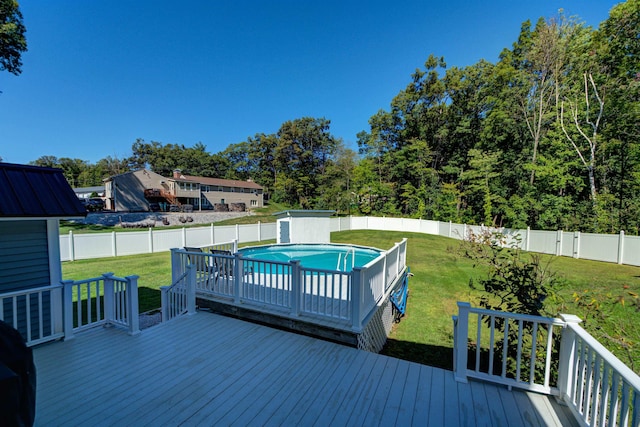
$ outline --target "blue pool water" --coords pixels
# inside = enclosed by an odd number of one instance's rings
[[[292,260],[300,260],[302,267],[318,269],[343,271],[350,272],[353,266],[362,267],[379,256],[382,251],[375,249],[355,246],[326,244],[290,244],[285,245],[272,245],[244,248],[237,250],[245,257],[259,260],[288,262]]]

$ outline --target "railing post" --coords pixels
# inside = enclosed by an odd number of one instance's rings
[[[576,358],[576,335],[572,328],[569,327],[569,324],[578,324],[582,322],[580,318],[574,315],[566,314],[560,314],[559,318],[565,322],[562,333],[559,354],[558,377],[558,388],[560,392],[560,398],[570,400],[573,393],[574,378],[573,377],[575,371],[574,366]]]
[[[168,290],[171,286],[162,286],[160,287],[161,295],[161,322],[165,322],[169,320],[169,307]]]
[[[139,276],[134,275],[125,277],[127,284],[126,294],[127,312],[127,317],[129,328],[129,335],[135,335],[140,333],[139,324],[138,292],[137,279],[138,281]]]
[[[104,319],[106,324],[108,325],[114,322],[115,318],[114,293],[114,286],[113,277],[114,273],[105,273],[101,276],[103,276],[104,289]],[[96,319],[99,321],[101,319]]]
[[[363,282],[363,276],[364,278],[362,267],[355,267],[352,269],[351,292],[351,299],[352,323],[352,327],[356,330],[361,329],[361,300],[363,292],[364,283]]]
[[[291,314],[294,316],[299,316],[300,312],[300,307],[302,283],[303,278],[301,272],[300,260],[290,260],[291,268]]]
[[[171,248],[171,274],[172,276],[171,283],[175,283],[182,274],[183,274],[180,254],[177,252],[181,249],[177,248]]]
[[[188,274],[187,279],[186,293],[187,301],[187,314],[192,315],[196,313],[196,270],[195,265],[189,264],[187,267]]]
[[[64,280],[60,283],[63,285],[63,308],[64,312],[63,317],[64,341],[69,340],[74,338],[73,313],[73,292],[74,280]],[[78,304],[80,303],[78,300]]]
[[[236,249],[234,253],[233,280],[232,282],[234,287],[234,302],[239,305],[242,295],[242,285],[244,280],[243,275],[241,254],[237,252],[237,244],[234,239],[234,246]]]
[[[456,327],[454,334],[456,339],[454,343],[454,358],[455,362],[454,369],[455,380],[459,382],[467,383],[467,366],[468,350],[467,346],[468,330],[469,311],[471,307],[469,303],[463,302],[459,302],[457,303],[459,311]]]

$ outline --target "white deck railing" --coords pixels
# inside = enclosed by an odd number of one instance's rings
[[[562,315],[557,319],[472,308],[469,304],[458,302],[459,314],[454,317],[454,368],[456,380],[465,382],[470,378],[476,378],[492,382],[558,396],[567,404],[582,426],[640,426],[640,378],[580,326],[581,319],[571,315]],[[497,332],[503,324],[505,328],[498,337]],[[473,344],[470,349],[468,345],[469,341]],[[511,342],[513,336],[518,337]]]
[[[182,315],[187,314],[195,314],[195,296],[196,270],[195,266],[191,264],[187,266],[187,271],[179,277],[177,281],[170,286],[163,286],[160,288],[161,292],[161,313],[162,323]]]
[[[407,239],[403,240],[363,267],[356,267],[350,273],[302,267],[298,261],[284,262],[258,260],[243,257],[238,253],[213,253],[205,247],[192,251],[181,249],[172,249],[172,273],[174,281],[184,273],[188,264],[196,265],[195,286],[198,296],[232,304],[250,306],[295,318],[305,316],[355,330],[362,328],[363,323],[391,291],[393,286],[406,269],[406,251]]]
[[[29,346],[35,345],[60,338],[64,336],[62,321],[62,285],[55,285],[4,293],[0,295],[0,319],[7,323],[20,332]]]
[[[128,276],[124,278],[115,277],[112,273],[107,273],[99,277],[76,281],[69,280],[61,282],[64,288],[64,306],[65,340],[72,339],[74,333],[88,328],[100,325],[117,325],[127,328],[130,334],[139,334],[138,299],[137,276]]]

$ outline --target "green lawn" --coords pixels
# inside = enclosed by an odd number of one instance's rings
[[[396,325],[383,353],[417,362],[452,369],[452,315],[457,313],[456,301],[471,301],[473,306],[481,293],[469,289],[469,278],[482,276],[483,272],[473,266],[471,261],[460,257],[456,252],[461,242],[451,239],[423,234],[380,231],[347,231],[332,233],[332,242],[350,243],[387,249],[404,237],[408,237],[407,263],[414,275],[409,282],[410,294],[407,305],[407,315]],[[548,310],[555,313],[560,312],[575,314],[587,320],[584,326],[625,363],[638,372],[640,365],[640,306],[636,297],[640,292],[640,268],[607,263],[558,257],[551,264],[568,282],[559,294],[561,300],[549,302]],[[120,277],[133,274],[140,275],[140,310],[144,312],[160,306],[159,286],[170,284],[170,253],[155,254],[86,260],[63,263],[63,278],[75,280],[97,276],[105,272],[113,272]],[[605,300],[618,302],[602,303],[597,311],[595,305]],[[588,306],[593,299],[597,302]]]

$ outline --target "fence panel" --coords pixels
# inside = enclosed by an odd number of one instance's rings
[[[220,226],[215,228],[215,234],[214,236],[215,242],[225,242],[237,239],[236,238],[236,226]]]
[[[419,220],[419,228],[416,232],[433,235],[438,235],[440,231],[440,224],[438,221],[426,220]],[[447,233],[448,231],[448,223],[447,225]]]
[[[130,255],[150,252],[149,243],[149,231],[137,231],[135,232],[129,232],[115,233],[116,245],[116,253],[118,256],[123,255]]]
[[[624,236],[624,250],[623,252],[622,263],[625,264],[637,266],[640,266],[640,237],[636,236]]]
[[[92,234],[77,234],[73,235],[74,250],[75,254],[75,259],[85,259],[107,257],[113,256],[113,233],[96,233]]]
[[[67,261],[71,260],[71,252],[69,246],[70,237],[67,233],[66,235],[60,235],[60,257],[61,261]]]
[[[262,223],[261,226],[261,240],[276,240],[277,236],[277,224],[275,223]]]
[[[193,246],[197,247],[211,244],[211,227],[193,227],[191,228],[185,228],[186,238],[186,246]]]
[[[239,228],[238,242],[258,242],[261,238],[261,232],[259,224],[247,224],[240,227]]]
[[[546,231],[530,230],[529,234],[530,238],[528,249],[530,251],[554,255],[556,252],[557,231]]]
[[[183,241],[182,230],[178,229],[173,229],[169,230],[164,230],[161,232],[153,232],[153,242],[154,252],[168,251],[172,248],[181,247],[185,246]]]
[[[588,233],[581,233],[580,240],[580,258],[585,259],[597,260],[611,262],[617,262],[619,239],[619,235],[608,235]]]

